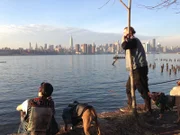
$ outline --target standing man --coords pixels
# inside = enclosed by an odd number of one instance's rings
[[[129,34],[128,27],[125,27],[124,30],[122,39],[122,43],[121,45],[124,50],[130,49],[132,60],[133,75],[134,85],[134,90],[138,89],[139,92],[144,100],[145,104],[144,110],[147,112],[152,113],[151,105],[151,101],[149,96],[148,95],[149,91],[148,84],[148,66],[146,58],[146,55],[143,47],[142,44],[139,39],[134,36],[134,35],[136,32],[133,27],[130,27],[130,32]],[[131,89],[130,76],[126,84],[126,90],[128,101],[128,109],[132,109],[132,104]],[[127,64],[127,60],[126,58],[126,62]]]

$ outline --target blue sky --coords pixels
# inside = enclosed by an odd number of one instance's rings
[[[13,25],[16,29],[30,25],[44,25],[52,27],[61,28],[66,28],[68,27],[82,29],[86,29],[94,32],[109,33],[122,33],[123,29],[127,24],[127,11],[118,0],[112,0],[106,5],[103,8],[99,9],[107,0],[0,0],[0,27],[8,27]],[[179,35],[180,28],[178,24],[180,23],[180,14],[175,14],[176,10],[171,8],[158,10],[149,10],[145,8],[139,7],[139,4],[150,5],[154,5],[161,1],[159,0],[154,0],[154,2],[150,2],[150,0],[144,0],[140,4],[139,0],[132,0],[132,25],[136,30],[138,34],[145,36],[174,36]],[[3,36],[3,33],[6,29],[3,28],[4,31],[0,30],[0,36]],[[0,42],[5,42],[4,39],[0,38]],[[10,35],[11,30],[6,32],[6,36],[9,31]]]

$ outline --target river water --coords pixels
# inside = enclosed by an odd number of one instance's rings
[[[62,109],[75,100],[88,103],[94,106],[98,113],[117,110],[119,108],[126,105],[126,101],[125,84],[129,74],[126,70],[125,65],[125,60],[121,59],[116,62],[114,67],[112,65],[113,59],[113,55],[48,55],[44,56],[1,56],[0,61],[6,61],[6,63],[0,63],[0,91],[1,95],[0,100],[0,134],[4,135],[17,132],[19,121],[19,114],[16,110],[17,105],[21,103],[28,98],[36,97],[39,85],[44,81],[49,82],[54,86],[53,98],[55,102],[56,116],[57,122],[61,124],[62,122],[61,115]],[[169,65],[180,65],[180,62],[174,61],[174,59],[180,59],[180,54],[148,54],[147,57],[148,63],[152,64],[156,63],[156,69],[149,68],[149,85],[150,91],[162,91],[168,94],[171,88],[176,85],[176,81],[180,78],[180,71],[176,74],[172,73],[171,75],[165,71],[161,74],[161,65],[164,64],[169,63]],[[142,99],[136,90],[137,103],[142,103]],[[169,61],[171,58],[173,61]],[[165,61],[165,59],[169,60]]]

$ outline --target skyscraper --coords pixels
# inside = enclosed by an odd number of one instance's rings
[[[38,46],[36,42],[35,50],[38,50]]]
[[[150,43],[148,41],[147,43],[143,43],[143,46],[146,53],[149,53],[150,51]]]
[[[156,39],[153,39],[152,42],[152,51],[155,52],[156,50]]]
[[[54,45],[49,45],[49,49],[50,51],[54,51]]]
[[[87,54],[87,44],[83,44],[82,47],[82,52],[83,54]]]
[[[45,42],[44,49],[47,50],[47,44]]]
[[[31,42],[29,42],[29,50],[31,50],[32,49]]]
[[[73,50],[73,39],[71,35],[70,40],[70,48],[72,52]]]
[[[81,45],[77,44],[75,46],[76,53],[78,54],[80,51],[80,46]]]
[[[111,53],[115,53],[115,44],[113,44],[111,48]]]
[[[87,49],[87,54],[92,54],[92,45],[90,44],[88,44]]]
[[[92,54],[95,54],[95,50],[96,46],[95,43],[93,43],[92,48]]]
[[[120,47],[119,40],[113,44],[115,44],[116,52],[117,55],[120,51]]]

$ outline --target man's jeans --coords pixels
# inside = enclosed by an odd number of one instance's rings
[[[151,111],[151,101],[149,96],[148,95],[149,90],[148,85],[148,68],[147,66],[145,67],[138,68],[134,70],[133,71],[133,76],[134,86],[134,90],[138,89],[139,93],[140,93],[142,98],[144,99],[145,105],[145,110]],[[130,76],[126,84],[126,90],[128,101],[128,105],[131,109],[132,105],[131,89]]]

